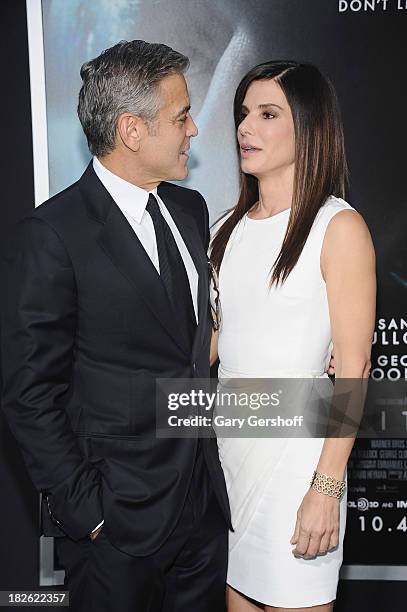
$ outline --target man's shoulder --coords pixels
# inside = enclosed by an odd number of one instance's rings
[[[75,234],[75,229],[83,225],[78,215],[75,211],[81,208],[79,201],[80,198],[76,182],[62,191],[56,194],[30,211],[21,218],[13,229],[5,242],[3,253],[7,257],[13,257],[17,250],[47,245],[47,248],[52,248],[61,243],[67,244],[66,238]]]
[[[186,201],[191,202],[196,202],[202,206],[205,202],[203,196],[196,190],[165,181],[162,181],[158,189],[159,194],[166,195],[172,198],[176,201],[182,202]]]
[[[198,191],[167,182],[162,182],[159,187],[158,193],[166,204],[166,197],[172,200],[186,215],[193,218],[200,229],[200,230],[206,249],[207,245],[207,238],[209,230],[209,215],[206,203],[204,198]]]
[[[84,234],[88,228],[86,208],[82,194],[77,181],[68,187],[53,196],[35,208],[21,219],[10,237],[11,246],[25,239],[36,242],[47,241],[47,243],[57,237],[57,242],[62,242],[65,246],[77,243],[78,237]]]
[[[54,195],[34,209],[28,216],[50,222],[55,221],[62,217],[65,217],[68,213],[71,217],[77,206],[78,201],[81,199],[78,187],[78,181],[77,181],[60,192]]]

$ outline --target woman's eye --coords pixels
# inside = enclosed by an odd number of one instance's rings
[[[265,112],[262,114],[265,119],[270,119],[275,117],[276,116],[272,113],[268,112]]]

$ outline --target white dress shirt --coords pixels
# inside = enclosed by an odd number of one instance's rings
[[[145,210],[150,193],[154,195],[161,211],[173,235],[186,269],[190,287],[195,316],[198,323],[197,297],[198,275],[194,263],[177,227],[164,203],[157,193],[157,188],[149,192],[121,178],[110,171],[94,155],[93,160],[93,167],[96,174],[119,208],[131,226],[158,272],[159,272],[159,260],[154,225],[149,213]],[[102,525],[104,520],[95,527],[92,533]]]

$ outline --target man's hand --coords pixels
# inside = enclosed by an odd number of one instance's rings
[[[89,536],[92,541],[95,540],[98,535],[99,534],[103,527],[103,525],[101,525],[97,530],[90,533]]]
[[[334,356],[332,352],[330,362],[328,367],[327,372],[329,375],[335,375],[335,365]]]

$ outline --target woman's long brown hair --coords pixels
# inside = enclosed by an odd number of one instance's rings
[[[234,100],[234,116],[236,131],[242,119],[241,110],[247,90],[253,81],[273,79],[280,85],[286,97],[292,113],[295,133],[295,163],[293,193],[291,208],[288,225],[281,249],[272,267],[270,285],[284,282],[298,261],[318,211],[330,195],[344,198],[347,175],[347,168],[342,124],[339,106],[333,86],[314,65],[287,61],[271,61],[256,66],[247,73],[238,86]],[[256,177],[243,173],[240,169],[240,193],[238,201],[232,213],[221,226],[212,241],[211,260],[219,273],[227,243],[236,225],[259,199],[258,181]]]

